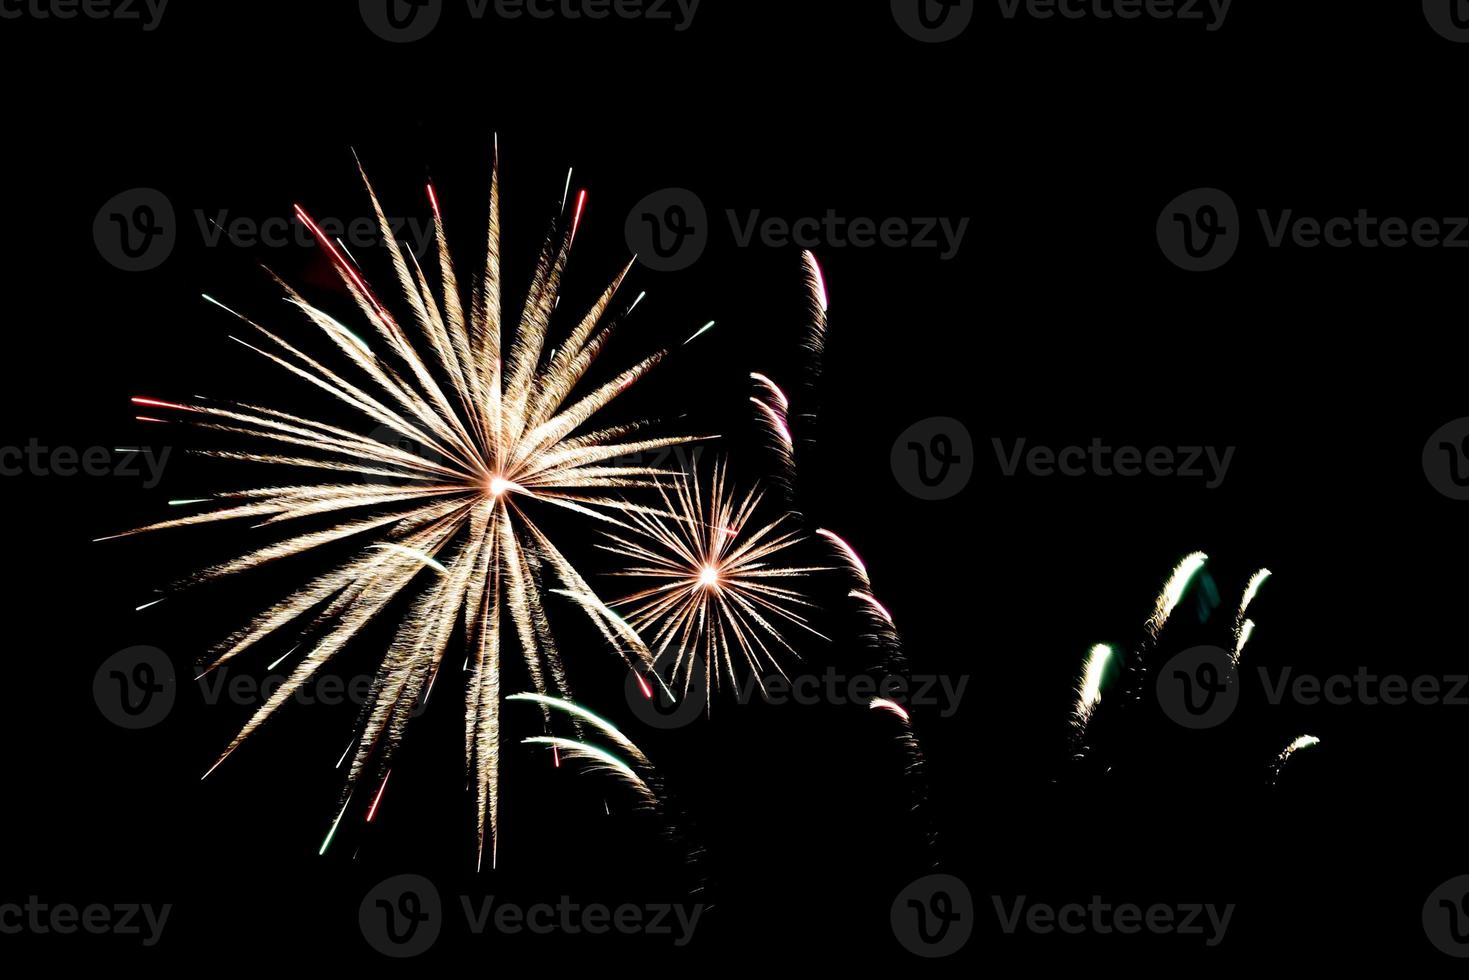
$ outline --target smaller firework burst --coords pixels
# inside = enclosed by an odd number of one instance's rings
[[[716,463],[706,497],[697,472],[682,473],[660,487],[667,513],[629,514],[627,525],[638,533],[632,537],[611,532],[602,548],[635,563],[615,575],[652,580],[656,583],[610,605],[626,610],[625,619],[642,635],[660,662],[672,652],[672,674],[686,694],[699,667],[703,668],[706,697],[722,676],[737,686],[736,661],[743,662],[763,688],[762,672],[773,669],[785,677],[777,653],[800,656],[785,634],[792,629],[827,639],[810,625],[806,613],[815,606],[798,588],[776,582],[797,583],[827,567],[782,565],[779,558],[804,540],[783,516],[768,524],[756,519],[763,495],[755,487],[740,497],[730,484],[726,463]]]

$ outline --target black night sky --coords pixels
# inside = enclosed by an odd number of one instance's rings
[[[0,927],[6,903],[172,905],[162,938],[0,931],[0,954],[237,969],[391,965],[363,939],[358,904],[384,878],[413,873],[434,881],[448,916],[437,944],[412,963],[499,971],[561,965],[1009,971],[1095,964],[1140,969],[1453,962],[1425,936],[1424,901],[1469,867],[1459,845],[1467,703],[1373,703],[1356,680],[1341,705],[1270,692],[1283,676],[1432,678],[1450,695],[1463,672],[1464,507],[1425,476],[1425,443],[1465,408],[1456,217],[1466,214],[1455,111],[1469,48],[1438,36],[1416,5],[1232,4],[1217,31],[1206,20],[1036,17],[1035,4],[979,3],[959,38],[930,45],[908,35],[885,3],[705,1],[655,17],[506,17],[449,0],[434,31],[408,44],[377,37],[355,3],[174,2],[156,22],[35,16],[56,7],[0,0],[6,111],[4,278],[10,378],[4,387],[9,569]],[[446,677],[406,740],[374,822],[355,814],[324,857],[316,853],[335,816],[353,704],[290,705],[205,782],[199,779],[250,712],[189,679],[198,656],[333,558],[325,554],[153,601],[172,583],[259,540],[247,527],[188,529],[95,544],[94,539],[178,514],[167,501],[207,496],[260,474],[187,451],[241,443],[203,431],[137,423],[130,397],[238,400],[360,423],[235,342],[242,327],[201,293],[300,339],[308,330],[265,269],[347,318],[352,310],[326,255],[299,235],[292,206],[348,224],[369,214],[353,150],[410,242],[427,228],[431,180],[462,267],[479,264],[494,138],[499,143],[507,306],[519,304],[567,177],[588,194],[562,305],[583,310],[629,258],[640,203],[679,187],[703,203],[707,248],[676,272],[636,264],[623,296],[648,295],[606,352],[603,378],[664,346],[673,354],[608,411],[617,420],[656,417],[660,431],[713,435],[743,484],[770,477],[774,460],[752,415],[750,372],[771,376],[818,415],[801,458],[800,510],[858,546],[915,675],[964,686],[956,705],[912,706],[925,763],[916,776],[885,718],[849,704],[736,704],[728,692],[694,725],[666,732],[641,724],[623,696],[627,671],[593,630],[549,604],[580,701],[619,723],[660,767],[681,836],[633,809],[606,776],[556,768],[516,742],[541,727],[534,709],[510,706],[500,869],[474,873],[472,799],[464,790],[462,676]],[[709,903],[690,944],[650,935],[472,935],[459,899],[521,903]],[[1228,645],[1241,589],[1267,566],[1230,720],[1202,732],[1175,725],[1153,695],[1159,667],[1196,645]],[[1003,919],[1018,897],[1039,904],[1234,905],[1226,935],[1005,932]],[[1081,660],[1099,642],[1133,655],[1169,569],[1194,550],[1210,557],[1147,658],[1147,680],[1121,671],[1104,690],[1083,760],[1071,760],[1070,717]],[[1232,454],[1219,477],[1084,474],[1005,473],[1019,440],[1028,448],[1123,447]],[[108,722],[92,690],[103,661],[137,644],[160,648],[177,671],[177,702],[163,722],[134,732]],[[895,935],[889,912],[902,889],[934,871],[959,877],[972,895],[966,945],[946,959],[916,958]],[[1195,187],[1226,192],[1239,249],[1220,269],[1189,273],[1160,251],[1158,216]],[[870,675],[876,661],[846,579],[832,572],[808,585],[829,643],[801,641],[804,674]],[[174,245],[156,269],[127,272],[109,260],[107,204],[153,187],[171,205]],[[1278,222],[1359,214],[1441,226],[1436,246],[1271,244]],[[826,354],[813,400],[804,391],[806,288],[800,245],[747,229],[811,231],[832,301]],[[909,493],[913,437],[935,452],[927,419],[957,420],[969,483],[941,501]],[[62,475],[60,447],[169,449],[162,474]],[[591,522],[558,515],[547,524],[599,590],[622,590]],[[371,673],[393,631],[388,620],[367,630],[331,667],[345,682]],[[247,685],[290,648],[284,636],[229,671]],[[1322,738],[1270,782],[1275,755],[1304,732]],[[352,250],[386,295],[392,271],[379,253]],[[697,876],[681,858],[688,840],[702,849]]]

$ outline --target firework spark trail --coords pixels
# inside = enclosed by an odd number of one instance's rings
[[[1255,625],[1253,621],[1246,618],[1247,611],[1267,579],[1273,574],[1269,569],[1262,568],[1254,573],[1247,584],[1235,617],[1233,633],[1235,640],[1233,659],[1235,666],[1239,664],[1243,649],[1253,632]]]
[[[1313,735],[1302,735],[1291,742],[1276,758],[1272,766],[1271,783],[1275,783],[1279,778],[1283,769],[1289,760],[1299,751],[1319,745],[1322,741]]]
[[[232,574],[334,544],[360,544],[358,553],[278,602],[216,647],[210,670],[305,616],[318,636],[288,679],[249,720],[219,758],[223,760],[400,595],[417,593],[386,653],[358,722],[356,748],[328,845],[360,781],[372,770],[383,781],[414,709],[428,696],[461,617],[470,647],[465,742],[478,813],[479,854],[498,845],[501,665],[506,628],[512,630],[539,696],[569,696],[568,678],[539,597],[548,576],[572,594],[593,593],[533,520],[534,510],[562,510],[624,529],[654,513],[619,496],[625,490],[653,485],[661,469],[618,464],[618,459],[692,441],[638,436],[642,423],[583,432],[587,422],[664,358],[658,353],[574,398],[618,322],[606,317],[628,269],[624,268],[558,346],[547,352],[553,312],[587,198],[579,193],[572,219],[560,218],[540,252],[524,309],[512,318],[502,311],[499,161],[492,170],[485,264],[466,304],[449,250],[440,193],[428,185],[438,251],[436,286],[409,250],[398,245],[379,198],[358,164],[417,343],[364,276],[299,204],[295,214],[316,238],[373,338],[371,343],[283,283],[286,298],[343,358],[343,369],[330,368],[260,324],[207,297],[256,333],[246,347],[423,452],[412,452],[325,422],[245,403],[177,403],[136,397],[135,405],[185,414],[183,421],[295,450],[291,453],[217,453],[223,459],[356,476],[356,481],[260,487],[215,496],[216,509],[150,525],[128,534],[251,518],[264,527],[309,518],[328,518],[334,525],[293,535],[208,569],[192,581]],[[634,669],[651,669],[652,652],[598,601],[579,605]]]
[[[1091,718],[1101,699],[1103,679],[1115,653],[1114,648],[1106,644],[1096,644],[1090,651],[1086,659],[1077,690],[1077,698],[1073,712],[1072,723],[1075,742],[1079,748],[1084,748],[1084,741]]]
[[[825,640],[802,612],[815,606],[796,589],[775,582],[798,581],[828,568],[787,566],[775,562],[776,557],[804,540],[799,532],[788,528],[785,516],[765,525],[754,519],[763,496],[756,487],[739,496],[729,483],[726,464],[716,463],[706,500],[696,464],[691,474],[681,472],[660,489],[667,513],[640,511],[626,516],[632,535],[610,532],[600,548],[634,563],[613,574],[658,582],[610,604],[614,608],[626,608],[626,621],[643,637],[659,663],[673,650],[670,676],[678,680],[685,696],[698,670],[702,668],[706,700],[723,678],[737,688],[737,660],[750,671],[764,691],[763,670],[772,669],[785,676],[778,653],[800,656],[784,634],[783,626],[801,630]]]
[[[875,698],[870,702],[869,707],[874,710],[884,710],[894,715],[907,724],[911,721],[909,713],[898,703],[886,698]]]
[[[826,540],[852,576],[854,586],[847,595],[859,601],[870,631],[864,637],[878,648],[881,669],[901,675],[908,674],[908,663],[892,613],[877,599],[867,565],[849,542],[829,529],[817,528],[814,533]],[[819,402],[817,391],[824,361],[829,324],[830,294],[823,268],[814,253],[806,249],[803,259],[808,299],[808,325],[804,343],[808,356],[808,370],[802,390],[805,409],[800,415],[801,444],[808,450],[814,446]],[[938,835],[928,814],[925,770],[926,760],[913,720],[906,708],[888,699],[878,698],[870,703],[870,709],[897,717],[903,726],[901,739],[907,760],[905,771],[914,811],[933,865],[937,867]],[[789,402],[777,388],[783,419],[789,419]],[[791,484],[795,484],[795,457],[792,453]]]
[[[646,782],[632,767],[609,751],[594,745],[560,737],[546,736],[524,738],[524,745],[547,745],[559,750],[567,758],[593,763],[591,771],[600,769],[614,773],[627,785],[635,790],[643,803],[652,808],[658,808],[658,798]]]
[[[1207,562],[1208,556],[1201,552],[1194,552],[1184,557],[1175,567],[1156,598],[1153,611],[1145,625],[1145,636],[1133,658],[1133,699],[1140,699],[1143,694],[1143,683],[1147,671],[1146,656],[1156,642],[1172,614],[1186,593],[1194,578]]]
[[[878,697],[871,700],[868,706],[870,710],[896,718],[900,726],[898,740],[905,757],[904,770],[910,795],[910,810],[918,821],[925,844],[931,857],[937,855],[937,834],[928,816],[926,782],[924,771],[926,761],[909,712],[904,706],[890,699]],[[937,858],[932,857],[932,866],[937,867]]]
[[[853,547],[843,539],[827,529],[818,528],[815,533],[825,538],[835,546],[839,554],[858,577],[863,588],[870,588],[871,583],[868,571],[865,564]]]
[[[1186,592],[1194,577],[1204,566],[1209,556],[1201,552],[1195,552],[1182,559],[1173,571],[1156,600],[1153,614],[1147,622],[1147,628],[1150,638],[1156,639]]]
[[[1236,632],[1234,649],[1232,653],[1232,660],[1234,667],[1238,666],[1245,646],[1253,634],[1255,627],[1254,620],[1246,619],[1240,623]]]
[[[789,421],[790,400],[781,388],[765,374],[753,373],[749,376],[760,392],[749,400],[757,407],[757,417],[770,435],[770,443],[779,461],[777,482],[784,494],[787,505],[793,507],[795,502],[797,465],[796,467],[795,444]]]
[[[829,321],[830,300],[825,276],[819,261],[813,252],[806,250],[802,253],[808,296],[808,323],[804,344],[808,357],[808,369],[803,399],[804,409],[801,415],[803,442],[808,448],[814,446],[816,439],[816,424],[819,412],[818,387],[824,362]]]

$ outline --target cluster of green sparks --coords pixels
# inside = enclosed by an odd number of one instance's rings
[[[1073,742],[1080,752],[1084,752],[1087,729],[1102,699],[1103,689],[1113,666],[1118,660],[1116,647],[1106,644],[1095,644],[1085,657],[1076,688],[1076,698],[1072,712]],[[1158,639],[1195,579],[1208,563],[1208,556],[1202,552],[1194,552],[1180,560],[1168,577],[1154,602],[1153,611],[1144,625],[1145,639],[1136,656],[1142,662]],[[1247,613],[1272,573],[1265,567],[1252,574],[1245,587],[1233,618],[1231,660],[1233,667],[1238,668],[1245,646],[1257,627]],[[1320,744],[1320,738],[1304,734],[1291,742],[1272,764],[1270,781],[1275,782],[1286,763],[1296,752]]]

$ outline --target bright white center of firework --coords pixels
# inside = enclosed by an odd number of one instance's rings
[[[710,588],[717,586],[721,577],[719,571],[714,565],[706,564],[701,570],[699,576],[699,583],[701,587]]]
[[[489,481],[488,488],[491,495],[497,498],[511,490],[513,486],[511,482],[499,476],[495,476]]]

